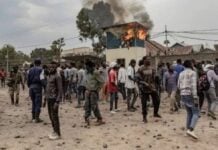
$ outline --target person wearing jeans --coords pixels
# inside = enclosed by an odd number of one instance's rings
[[[111,113],[115,113],[117,111],[118,107],[118,84],[117,86],[118,81],[116,80],[118,80],[117,75],[117,64],[116,62],[112,62],[110,65],[111,70],[109,71],[108,82],[108,90],[110,94],[110,111]],[[113,106],[115,102],[115,108],[114,110],[116,111],[113,111]]]
[[[215,121],[216,119],[215,113],[214,113],[218,104],[218,98],[216,94],[215,83],[217,80],[218,82],[218,75],[215,73],[214,68],[212,65],[211,67],[207,68],[209,69],[207,73],[207,77],[210,84],[210,87],[208,91],[207,92],[208,95],[211,102],[209,109],[208,116],[212,117]]]
[[[176,72],[174,71],[172,66],[170,67],[169,67],[168,71],[164,73],[163,82],[163,86],[167,93],[168,93],[170,100],[170,110],[171,112],[178,111],[178,107],[177,104],[176,99],[175,95],[176,97],[177,85],[177,77],[178,77]]]
[[[123,100],[126,100],[126,91],[125,87],[126,79],[126,70],[124,66],[124,64],[121,64],[120,68],[118,72],[118,82],[119,90],[123,97]]]
[[[136,83],[135,76],[135,70],[136,60],[132,59],[130,62],[129,67],[128,66],[127,70],[126,85],[125,85],[127,89],[127,107],[128,111],[134,111],[137,109],[134,106],[137,99],[138,94],[137,93],[136,86],[135,81]],[[132,97],[133,94],[133,99]]]
[[[199,102],[197,92],[197,73],[192,69],[193,67],[193,65],[191,61],[190,60],[186,60],[184,63],[185,69],[180,75],[178,81],[178,87],[180,91],[181,99],[186,109],[187,113],[187,119],[186,124],[187,130],[186,134],[190,136],[195,139],[198,139],[194,132],[195,127],[199,118]]]

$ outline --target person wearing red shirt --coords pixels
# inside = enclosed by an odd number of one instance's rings
[[[2,68],[0,72],[1,85],[4,89],[5,86],[6,74],[6,71],[3,69]]]
[[[112,113],[116,113],[118,106],[118,88],[117,79],[118,81],[117,76],[117,68],[118,70],[117,64],[116,62],[112,62],[110,66],[111,70],[110,68],[108,79],[108,91],[110,94],[110,112]],[[113,111],[113,105],[115,102],[115,111]]]

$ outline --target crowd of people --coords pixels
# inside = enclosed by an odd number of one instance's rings
[[[60,103],[70,102],[71,103],[73,99],[77,98],[77,104],[76,108],[84,108],[84,119],[87,125],[90,126],[90,118],[93,113],[97,120],[95,125],[100,125],[105,124],[98,104],[99,100],[105,102],[109,102],[109,109],[110,113],[115,114],[119,111],[119,95],[121,95],[123,100],[126,104],[126,108],[129,112],[133,112],[137,111],[135,104],[138,98],[141,98],[142,118],[144,124],[148,122],[147,116],[149,107],[148,102],[150,102],[153,108],[153,117],[157,118],[161,118],[159,111],[161,99],[161,95],[166,91],[169,101],[169,113],[177,112],[180,108],[185,108],[187,112],[187,134],[193,138],[198,139],[194,132],[194,130],[198,120],[201,116],[201,110],[205,99],[207,99],[208,105],[208,109],[207,116],[216,119],[215,111],[218,104],[218,65],[214,65],[210,62],[197,62],[194,60],[186,60],[183,62],[179,58],[176,63],[160,63],[157,67],[153,66],[147,57],[143,57],[137,64],[136,60],[132,59],[127,67],[123,64],[117,64],[115,61],[108,64],[104,62],[99,65],[90,60],[82,61],[77,64],[73,62],[62,66],[58,63],[54,61],[49,64],[42,66],[40,60],[36,59],[29,69],[22,74],[16,65],[10,72],[7,83],[10,92],[11,104],[19,105],[19,99],[20,83],[25,90],[25,79],[29,90],[29,95],[32,101],[32,123],[39,123],[43,121],[40,118],[41,107],[47,104],[49,116],[52,123],[53,133],[48,137],[52,140],[60,139],[61,135],[58,113]],[[5,74],[2,69],[0,76],[5,79]],[[16,97],[14,102],[14,93]]]

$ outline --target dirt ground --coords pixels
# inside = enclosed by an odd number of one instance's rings
[[[110,114],[108,110],[109,104],[100,102],[100,108],[103,116],[106,122],[106,124],[102,126],[96,126],[92,125],[90,128],[86,128],[83,118],[84,113],[83,109],[75,109],[76,101],[74,100],[73,104],[67,103],[60,105],[60,117],[62,136],[62,140],[50,141],[48,137],[52,130],[49,118],[48,117],[47,108],[43,108],[41,117],[44,121],[44,123],[36,124],[31,123],[31,102],[27,100],[27,91],[21,93],[20,103],[19,107],[11,106],[10,103],[7,89],[0,89],[0,150],[101,150],[105,149],[112,150],[217,150],[218,144],[218,121],[214,121],[210,119],[205,115],[202,115],[197,125],[195,133],[200,137],[198,141],[192,139],[185,134],[185,121],[186,115],[185,110],[180,110],[180,113],[170,114],[169,111],[169,103],[167,99],[161,101],[161,105],[160,112],[163,118],[161,119],[154,119],[152,116],[153,109],[149,108],[149,113],[148,124],[142,123],[141,107],[135,112],[133,113],[126,111],[126,104],[120,100],[119,105],[121,111],[115,114]],[[140,100],[138,100],[136,104],[140,107]]]

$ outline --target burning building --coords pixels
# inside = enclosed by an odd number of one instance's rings
[[[103,28],[105,32],[107,37],[106,44],[107,49],[106,54],[106,60],[110,62],[115,61],[119,63],[123,63],[127,66],[131,59],[135,59],[137,61],[141,59],[142,57],[146,55],[145,46],[145,41],[147,37],[149,28],[146,27],[139,23],[135,22],[131,22],[131,23],[116,25],[104,28]]]

